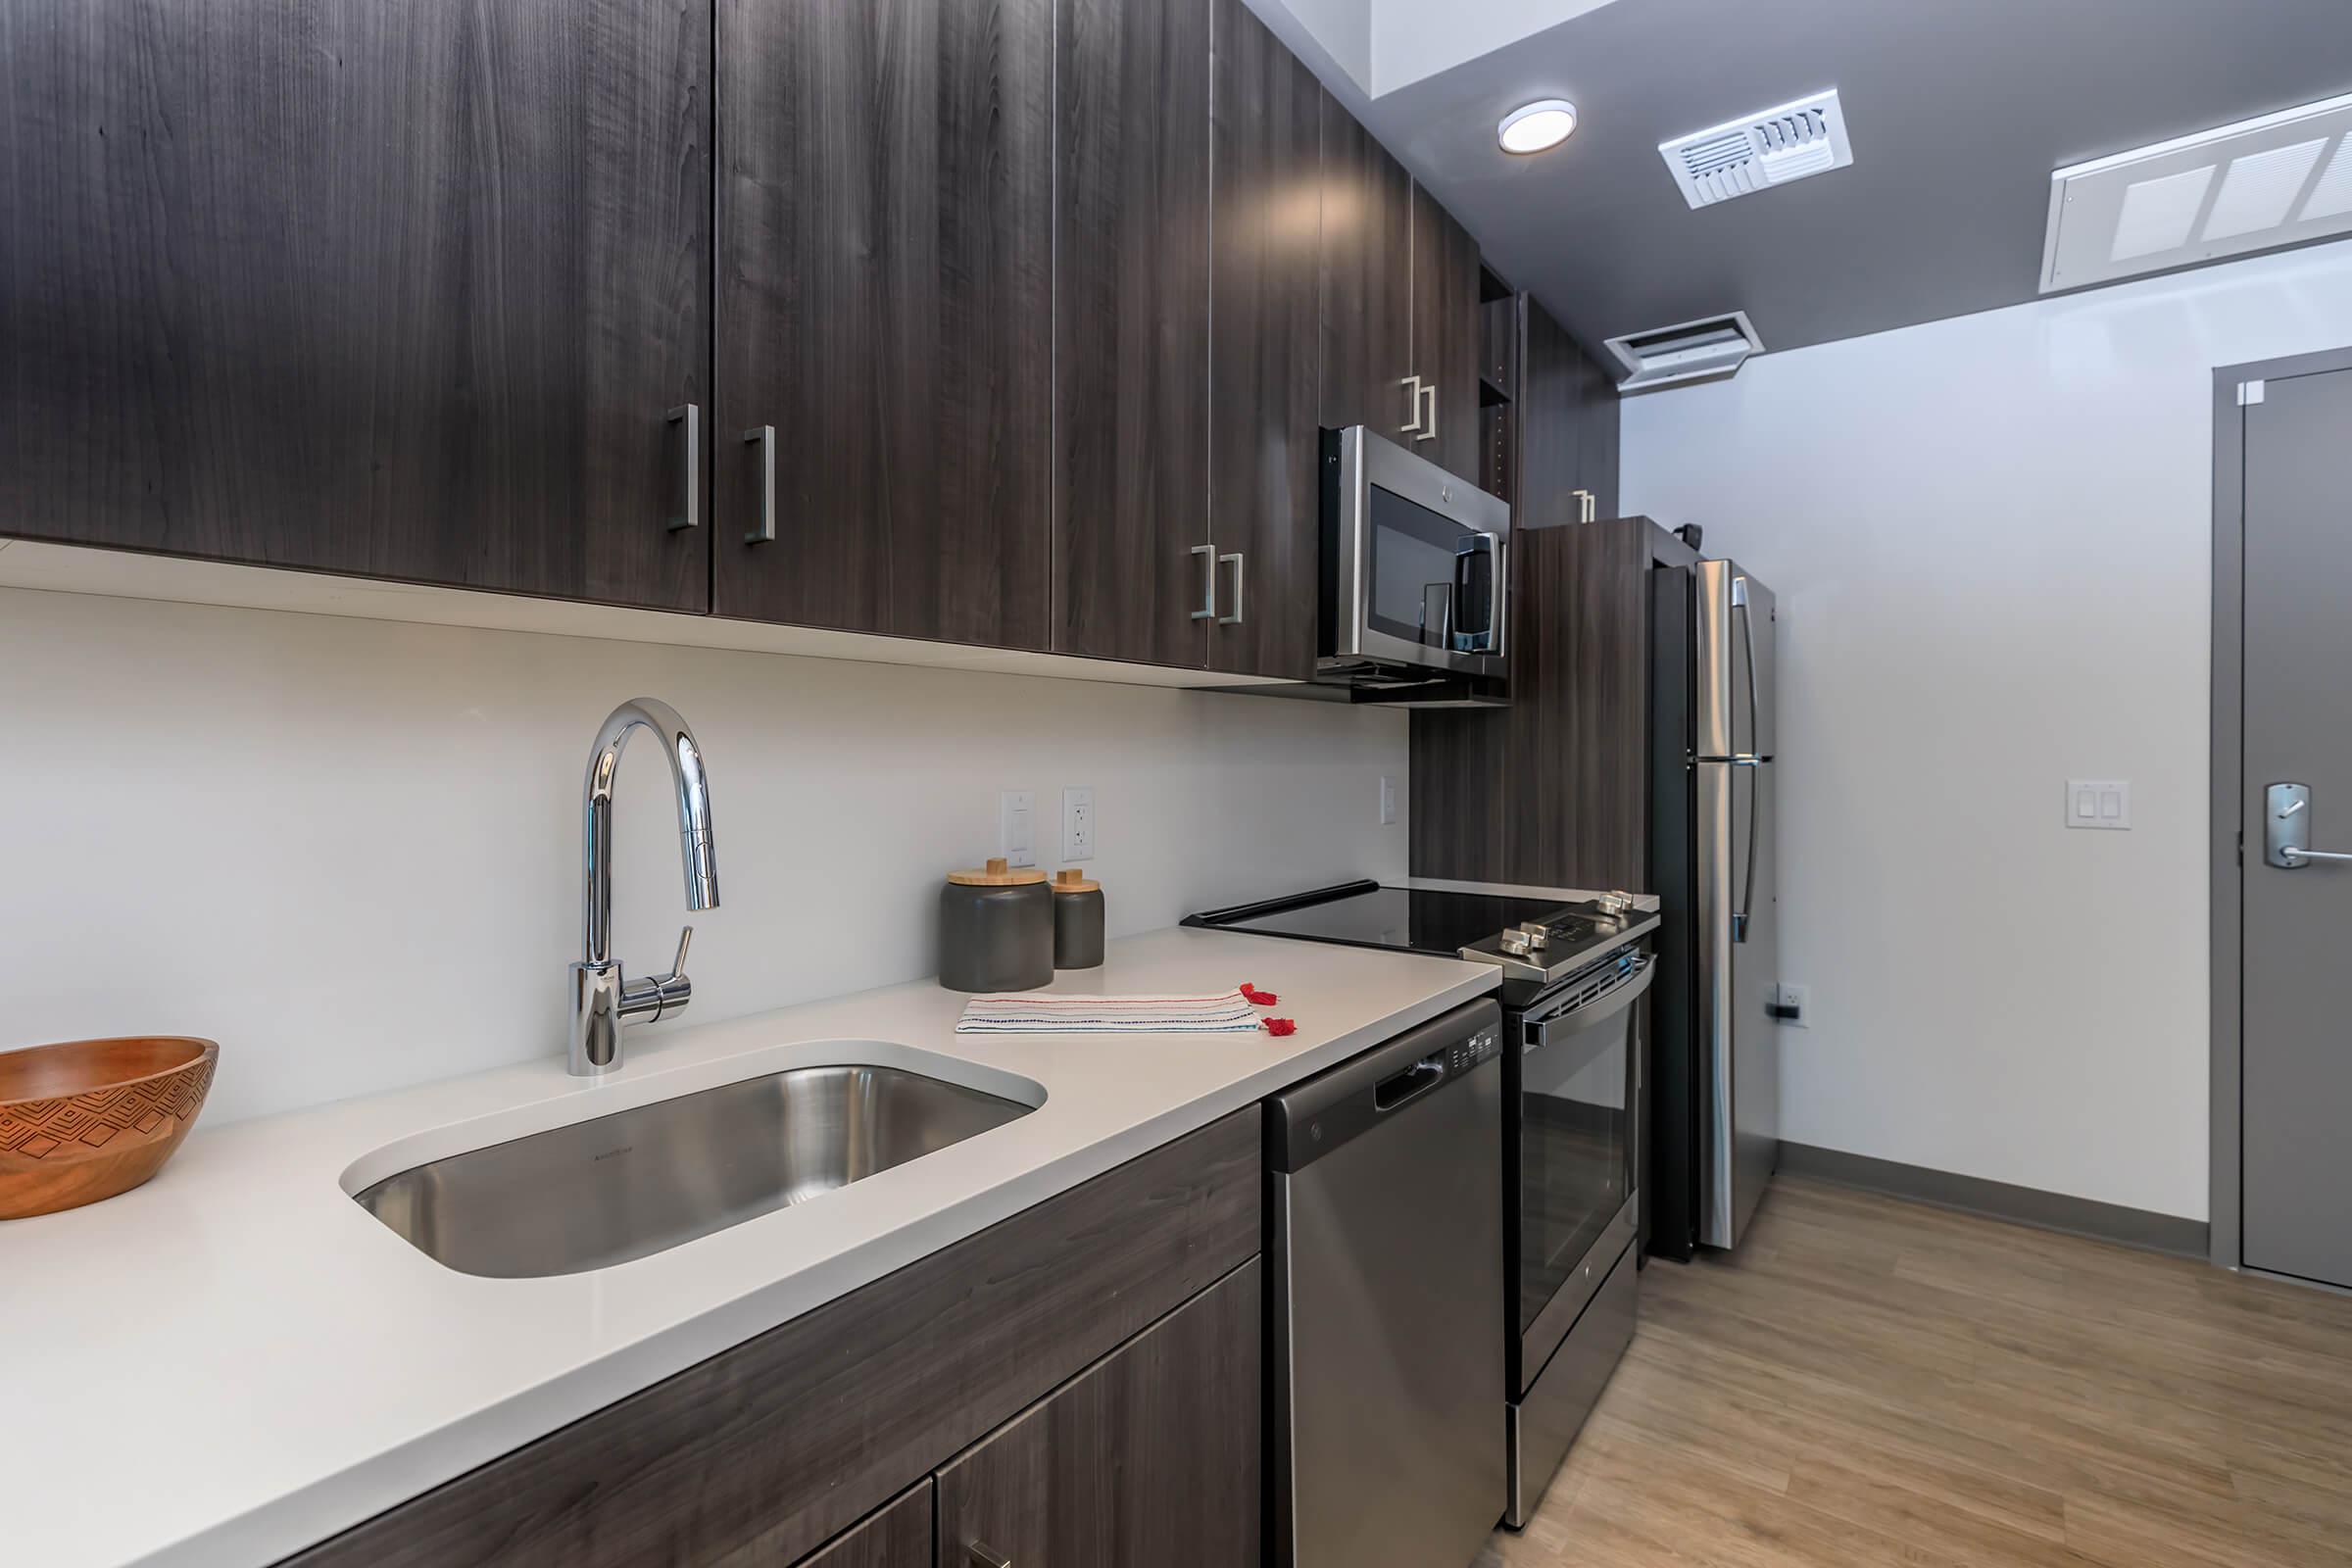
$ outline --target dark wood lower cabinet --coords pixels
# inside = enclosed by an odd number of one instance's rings
[[[1260,1556],[1261,1263],[1253,1260],[947,1466],[938,1475],[941,1559],[950,1568],[1007,1561],[1025,1568],[1251,1568]]]
[[[934,1529],[934,1484],[928,1477],[878,1513],[800,1564],[797,1568],[931,1568],[935,1561]],[[754,1568],[767,1560],[745,1555],[726,1559],[724,1568]]]
[[[1258,1108],[1252,1105],[693,1367],[287,1560],[300,1568],[759,1568],[797,1563],[1259,1254],[1263,1157]],[[1201,1357],[1167,1379],[1222,1385],[1256,1355],[1229,1325],[1203,1337],[1191,1326],[1150,1355]],[[1160,1442],[1256,1453],[1255,1383],[1241,1427],[1167,1432]],[[1218,1422],[1234,1411],[1231,1389],[1206,1403],[1159,1403],[1154,1419],[1187,1414]],[[1211,1554],[1185,1560],[1223,1564],[1254,1559]]]

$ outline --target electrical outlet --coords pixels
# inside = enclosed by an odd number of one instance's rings
[[[1383,775],[1380,779],[1379,808],[1379,822],[1383,825],[1394,825],[1397,820],[1396,798],[1396,781],[1395,777]]]
[[[1000,854],[1013,866],[1031,866],[1035,864],[1033,797],[1030,791],[1004,791],[1000,797]]]
[[[1092,787],[1065,787],[1062,793],[1062,861],[1072,862],[1090,858],[1094,853],[1096,836],[1095,803]]]
[[[1809,1029],[1809,986],[1782,983],[1776,987],[1776,1021],[1785,1026]]]

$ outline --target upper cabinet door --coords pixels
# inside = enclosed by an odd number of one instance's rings
[[[716,607],[723,614],[1009,648],[1049,645],[1053,352],[1053,0],[720,0],[717,417],[713,433]]]
[[[937,1510],[940,1562],[957,1568],[998,1559],[1030,1568],[1254,1568],[1260,1559],[1261,1346],[1262,1259],[1253,1258],[950,1463],[938,1473]]]
[[[1482,351],[1478,246],[1472,236],[1417,182],[1412,191],[1412,370],[1435,395],[1425,397],[1421,425],[1412,435],[1412,450],[1455,474],[1476,481],[1480,473],[1479,367]]]
[[[1319,529],[1318,325],[1320,84],[1240,0],[1215,0],[1214,189],[1210,433],[1210,534],[1218,561],[1218,616],[1211,632],[1209,662],[1219,670],[1303,680],[1312,675],[1317,630]]]
[[[1520,528],[1579,522],[1580,499],[1575,492],[1586,486],[1583,443],[1588,422],[1585,412],[1590,396],[1591,374],[1587,359],[1565,329],[1533,297],[1527,297],[1520,395],[1522,451],[1513,523]]]
[[[1422,408],[1406,381],[1413,373],[1411,338],[1412,182],[1403,168],[1327,92],[1322,95],[1320,423],[1331,429],[1361,423],[1395,440],[1409,443]]]
[[[1054,455],[1055,649],[1072,654],[1197,667],[1205,664],[1214,587],[1207,507],[1210,154],[1210,0],[1058,0]]]
[[[405,7],[371,0],[4,0],[0,14],[9,83],[0,96],[0,530],[22,536],[680,610],[708,608],[710,527],[672,528],[704,476],[684,470],[689,404],[708,412],[710,20],[708,8],[618,0],[496,0]]]

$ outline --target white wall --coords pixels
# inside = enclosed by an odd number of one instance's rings
[[[1734,380],[1627,400],[1623,413],[1623,498],[1628,511],[1706,526],[1708,553],[1735,556],[1780,593],[1784,978],[1812,986],[1813,1028],[1784,1034],[1785,1136],[1810,1144],[2196,1218],[2207,1214],[2207,810],[2212,368],[2352,344],[2352,244],[2335,244],[1754,360]],[[2135,824],[2128,833],[2068,831],[2061,824],[2067,777],[2129,777]]]
[[[999,789],[1036,791],[1042,865],[1055,864],[1061,786],[1093,785],[1099,817],[1097,858],[1113,935],[1167,925],[1193,909],[1360,875],[1404,874],[1404,827],[1378,825],[1379,776],[1406,777],[1405,716],[1296,702],[0,589],[0,968],[9,1004],[0,1047],[135,1032],[207,1034],[224,1045],[211,1123],[563,1051],[564,967],[578,956],[580,783],[590,740],[613,704],[636,694],[670,700],[697,729],[711,767],[723,906],[695,918],[693,1024],[932,973],[940,878],[996,851]],[[616,814],[616,951],[635,974],[664,969],[684,913],[674,810],[659,752],[634,744],[623,765]]]
[[[1597,9],[1611,0],[1485,0],[1469,5],[1431,4],[1429,0],[1370,0],[1369,89],[1376,96],[1387,94]],[[1496,118],[1513,106],[1497,105]]]

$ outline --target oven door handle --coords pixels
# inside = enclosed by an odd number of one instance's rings
[[[1635,973],[1609,991],[1561,1014],[1529,1025],[1523,1054],[1531,1054],[1582,1035],[1620,1015],[1649,988],[1655,977],[1658,962],[1654,956],[1643,958]]]

